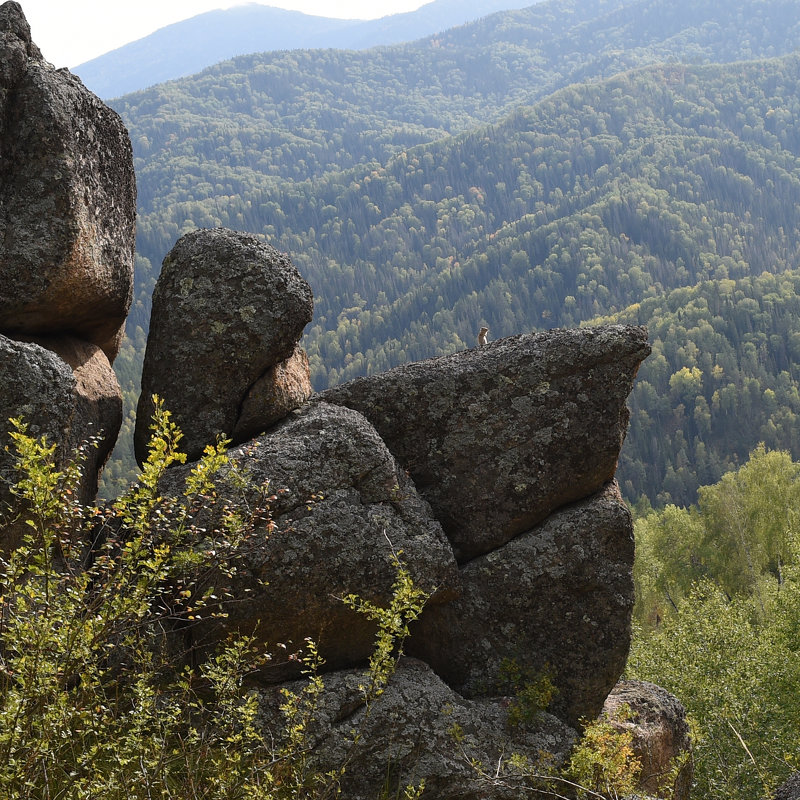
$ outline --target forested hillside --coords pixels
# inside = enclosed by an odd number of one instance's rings
[[[164,27],[151,34],[77,66],[73,70],[92,91],[104,98],[111,98],[194,73],[225,59],[252,52],[313,48],[359,49],[414,40],[485,16],[496,11],[524,7],[530,0],[431,0],[415,11],[389,15],[373,20],[353,20],[311,15],[255,3],[210,11]]]
[[[314,288],[317,308],[305,341],[317,387],[471,345],[480,324],[489,324],[492,337],[612,316],[650,324],[657,351],[644,366],[620,473],[629,500],[690,502],[699,482],[714,481],[761,440],[799,454],[792,439],[797,402],[795,275],[782,273],[799,268],[797,202],[800,193],[800,136],[792,125],[798,114],[800,65],[796,56],[727,66],[698,66],[678,62],[731,60],[785,53],[800,45],[799,2],[589,2],[549,2],[496,16],[415,44],[365,52],[305,51],[245,57],[216,66],[200,75],[123,98],[116,104],[130,128],[136,152],[140,197],[136,303],[118,370],[128,393],[128,426],[147,323],[149,296],[161,259],[180,234],[197,226],[223,225],[259,233],[290,255]],[[130,462],[117,455],[108,484],[124,479]],[[619,74],[621,69],[655,62],[666,63]]]

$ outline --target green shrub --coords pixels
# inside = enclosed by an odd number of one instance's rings
[[[30,436],[21,420],[11,421],[19,480],[13,490],[27,530],[20,545],[0,558],[0,796],[7,799],[202,800],[324,798],[336,796],[344,767],[322,775],[309,768],[307,733],[324,689],[315,645],[309,643],[304,659],[308,678],[302,691],[283,695],[284,730],[265,733],[257,723],[258,698],[244,680],[268,658],[247,636],[232,637],[200,666],[189,666],[169,632],[199,616],[224,612],[224,593],[220,587],[198,591],[198,574],[213,553],[215,571],[230,563],[257,524],[270,526],[266,504],[223,507],[219,530],[199,530],[191,522],[200,504],[221,503],[214,490],[214,475],[227,460],[224,441],[209,447],[191,472],[182,497],[166,498],[158,494],[159,479],[170,465],[185,460],[177,449],[181,434],[158,402],[149,454],[139,482],[106,508],[81,506],[75,499],[81,472],[81,454],[62,471],[54,468],[54,446]],[[413,586],[398,556],[394,599],[389,609],[379,609],[352,596],[347,603],[378,620],[380,631],[373,660],[363,683],[367,706],[380,695],[393,670],[410,622],[418,614],[427,598]]]

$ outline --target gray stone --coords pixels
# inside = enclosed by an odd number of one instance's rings
[[[0,398],[0,428],[4,439],[0,448],[0,515],[6,519],[3,546],[14,546],[23,530],[21,521],[12,525],[8,520],[20,510],[9,489],[19,478],[14,468],[14,452],[8,435],[10,418],[21,417],[28,426],[28,433],[38,438],[44,436],[49,444],[55,444],[54,465],[61,470],[79,447],[91,437],[97,437],[98,447],[87,447],[83,478],[76,499],[83,503],[90,503],[96,497],[99,474],[115,442],[122,418],[122,397],[116,378],[106,357],[98,347],[73,339],[41,339],[37,342],[22,342],[0,335],[0,385],[4,386]]]
[[[36,437],[46,437],[47,442],[56,445],[55,462],[57,466],[62,466],[67,455],[71,427],[75,409],[74,401],[76,382],[70,367],[55,354],[36,344],[17,342],[0,334],[0,384],[3,388],[0,398],[0,431],[4,432],[0,446],[0,549],[6,552],[17,545],[25,531],[24,520],[14,518],[23,510],[9,489],[21,478],[14,468],[15,459],[13,443],[7,432],[11,429],[8,419],[21,417],[28,427],[28,433]]]
[[[532,767],[545,761],[552,770],[564,761],[577,733],[547,713],[529,723],[513,727],[509,722],[509,697],[468,701],[447,687],[425,664],[414,659],[402,658],[384,693],[366,709],[359,685],[364,683],[364,672],[357,669],[324,675],[325,687],[311,733],[310,766],[324,772],[349,763],[341,783],[341,796],[347,800],[375,800],[378,796],[403,797],[403,787],[425,781],[424,797],[439,800],[516,800],[529,794],[508,759],[515,753],[528,758]],[[282,719],[276,710],[280,702],[278,691],[262,691],[262,722],[271,737],[281,738]],[[286,687],[298,693],[303,684],[297,683]],[[559,796],[536,792],[535,797]],[[354,731],[360,735],[354,746]]]
[[[135,218],[135,183],[130,140],[121,119],[66,70],[55,70],[31,42],[29,29],[18,3],[5,3],[0,9],[0,248],[0,331],[13,336],[68,333],[100,346],[111,361],[115,357],[132,295]]]
[[[369,419],[432,507],[452,543],[458,560],[463,562],[494,549],[538,523],[560,506],[589,496],[613,477],[629,416],[625,403],[639,364],[650,352],[645,328],[616,325],[509,337],[465,352],[399,367],[381,374],[356,380],[322,393],[322,399],[358,410]]]
[[[800,800],[800,773],[796,773],[778,788],[775,793],[773,800]]]
[[[140,462],[145,457],[152,411],[151,394],[160,395],[184,434],[183,446],[190,459],[197,459],[205,446],[221,434],[229,438],[236,432],[242,405],[250,391],[270,368],[291,357],[305,325],[311,320],[313,308],[311,289],[286,256],[252,235],[218,228],[194,231],[181,238],[166,257],[155,288],[135,434],[135,453]]]
[[[391,553],[400,552],[416,584],[427,592],[436,590],[432,604],[453,598],[458,571],[452,552],[438,523],[368,422],[357,412],[325,404],[314,404],[295,412],[260,438],[230,450],[231,461],[243,469],[254,487],[268,484],[276,495],[271,507],[275,530],[262,523],[231,558],[237,573],[230,581],[214,571],[202,579],[217,588],[227,585],[233,598],[225,619],[209,619],[188,629],[188,645],[198,650],[224,639],[232,629],[254,634],[271,648],[286,643],[288,650],[277,650],[274,662],[263,675],[268,679],[284,679],[285,656],[304,645],[305,636],[317,640],[328,670],[358,664],[370,656],[376,629],[368,618],[351,610],[339,599],[351,593],[383,606],[388,604],[396,574]],[[160,487],[165,495],[178,496],[191,466],[170,468]],[[220,503],[242,501],[228,468],[221,474]],[[193,521],[209,531],[219,525],[219,517],[207,510]],[[244,492],[249,507],[255,503],[255,490]],[[289,662],[293,674],[297,664]]]
[[[425,660],[452,688],[471,698],[496,695],[504,686],[503,665],[508,659],[533,677],[550,672],[558,691],[550,710],[571,725],[578,726],[580,718],[595,719],[624,668],[629,648],[633,599],[632,569],[634,550],[631,518],[614,482],[591,498],[556,512],[539,526],[519,536],[496,551],[473,560],[461,569],[461,598],[444,605],[426,608],[412,633],[407,652]]]
[[[79,500],[84,503],[91,503],[97,495],[99,478],[103,468],[115,445],[122,421],[122,394],[115,374],[105,354],[98,346],[70,337],[36,337],[35,342],[57,354],[71,368],[75,379],[74,410],[67,443],[68,452],[73,452],[93,437],[97,446],[87,447],[83,479],[79,488]]]

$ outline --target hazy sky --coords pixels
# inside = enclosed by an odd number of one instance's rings
[[[137,0],[133,2],[118,0],[19,0],[31,26],[33,39],[40,47],[45,58],[57,66],[73,67],[131,41],[141,38],[159,28],[206,11],[246,4],[240,0]],[[301,11],[305,13],[331,17],[369,19],[417,9],[428,0],[271,0],[259,4]]]

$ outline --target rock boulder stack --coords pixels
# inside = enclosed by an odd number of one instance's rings
[[[233,506],[258,507],[265,487],[274,494],[271,520],[259,513],[251,530],[221,555],[198,540],[191,564],[206,587],[224,585],[234,599],[219,613],[174,628],[166,640],[195,662],[235,631],[251,634],[276,655],[258,679],[262,723],[281,729],[280,686],[299,674],[291,655],[308,635],[316,639],[327,672],[307,756],[310,767],[324,772],[350,763],[341,785],[344,800],[369,800],[425,778],[427,797],[443,800],[510,800],[522,796],[512,777],[495,772],[515,752],[548,769],[566,760],[582,719],[597,716],[624,667],[630,638],[633,548],[631,519],[613,478],[628,419],[625,403],[639,364],[649,353],[645,329],[617,326],[522,335],[362,379],[312,397],[308,361],[298,342],[312,314],[312,291],[287,258],[251,234],[216,229],[195,231],[180,239],[165,260],[155,291],[136,431],[137,457],[144,459],[154,393],[161,396],[184,434],[185,450],[193,461],[220,435],[234,441],[214,495],[190,506],[199,537],[228,520]],[[23,416],[33,433],[55,443],[58,466],[89,436],[101,435],[79,494],[89,501],[121,420],[120,392],[111,369],[131,295],[135,197],[130,142],[119,118],[68,73],[44,62],[17,2],[0,5],[0,420]],[[374,645],[375,623],[340,601],[350,592],[383,607],[391,601],[398,554],[417,585],[431,594],[389,685],[367,711],[362,690],[363,666]],[[686,746],[676,705],[656,690],[624,686],[616,691],[637,712],[637,741],[659,755],[647,768],[657,774],[667,753]],[[13,547],[20,539],[24,514],[8,490],[15,478],[5,422],[0,457],[0,548]],[[548,676],[558,693],[549,707],[512,720],[508,668],[534,681]],[[169,469],[160,486],[166,498],[180,493],[195,462]]]
[[[19,3],[7,2],[0,6],[0,386],[0,420],[5,431],[9,417],[22,417],[36,436],[44,435],[57,446],[57,464],[62,465],[73,449],[91,437],[101,437],[100,448],[90,450],[79,498],[87,503],[95,497],[99,473],[116,439],[122,415],[121,393],[110,364],[117,353],[132,294],[135,222],[135,184],[130,140],[121,119],[66,70],[54,70],[31,40],[30,30]],[[3,545],[14,541],[20,530],[7,485],[14,480],[12,456],[5,449],[7,438],[0,448],[0,517],[7,522],[0,535]]]
[[[115,357],[131,300],[135,220],[135,184],[130,139],[118,115],[84,87],[78,78],[64,69],[54,70],[31,41],[30,30],[18,2],[7,2],[0,6],[0,166],[0,331],[11,336],[69,334],[101,348],[111,362]]]

